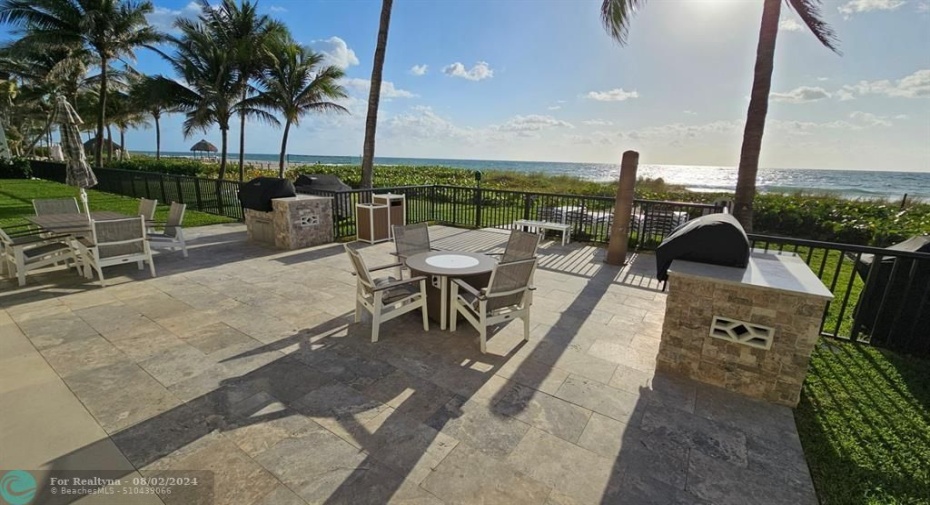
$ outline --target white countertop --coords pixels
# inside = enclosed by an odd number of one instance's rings
[[[791,253],[765,253],[755,250],[750,257],[749,265],[744,269],[674,259],[669,270],[671,276],[677,275],[691,277],[710,278],[723,283],[742,285],[795,293],[826,299],[833,299],[833,295],[802,259]]]
[[[332,199],[332,197],[316,195],[306,194],[297,194],[296,196],[290,197],[284,197],[271,199],[273,200],[286,201],[284,202],[291,201],[303,200],[318,199]]]

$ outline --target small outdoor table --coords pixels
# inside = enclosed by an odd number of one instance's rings
[[[428,275],[431,281],[427,283],[427,308],[430,318],[439,321],[441,330],[446,330],[450,305],[448,283],[448,277],[460,279],[479,289],[487,286],[491,272],[494,268],[497,262],[489,256],[480,253],[460,252],[435,251],[412,255],[406,259],[406,265],[411,271],[411,275]]]
[[[36,216],[27,216],[25,219],[35,225],[47,231],[55,233],[65,234],[90,233],[90,225],[87,215],[82,213],[77,214],[73,213],[66,214],[51,214]],[[119,219],[133,217],[121,213],[109,211],[91,212],[90,218],[95,221]]]

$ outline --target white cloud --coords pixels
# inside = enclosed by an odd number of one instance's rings
[[[790,91],[782,93],[775,92],[771,93],[771,97],[775,101],[791,103],[802,103],[815,101],[830,98],[831,94],[824,89],[819,87],[815,87],[801,86]]]
[[[598,101],[624,101],[628,99],[639,97],[638,92],[634,90],[628,92],[619,87],[608,91],[596,92],[598,91],[592,91],[585,95],[587,98]]]
[[[471,69],[467,69],[461,62],[456,62],[446,66],[442,69],[443,73],[452,77],[458,77],[473,81],[480,81],[486,79],[492,78],[494,73],[487,62],[479,61]]]
[[[176,32],[174,24],[177,19],[192,19],[198,17],[202,11],[199,3],[192,1],[182,8],[178,10],[173,10],[168,8],[155,6],[152,13],[146,14],[146,19],[150,25],[162,32]]]
[[[288,11],[288,9],[282,6],[276,5],[272,5],[270,6],[269,7],[269,11],[273,13],[283,13]]]
[[[857,13],[867,12],[879,10],[894,10],[907,3],[903,0],[852,0],[838,7],[839,12],[847,16]]]
[[[917,8],[917,12],[924,13],[930,12],[930,1],[923,1],[918,3]]]
[[[830,80],[830,78],[828,77],[817,77],[816,81],[825,82]]]
[[[887,117],[882,116],[878,116],[874,114],[860,111],[854,111],[848,116],[852,119],[865,127],[887,127],[892,125],[891,121],[888,120]]]
[[[779,30],[786,31],[798,31],[802,30],[803,26],[795,20],[791,18],[787,18],[781,20],[779,24]]]
[[[343,69],[356,65],[360,63],[354,51],[348,47],[345,41],[337,36],[333,36],[328,39],[320,40],[315,40],[310,43],[310,47],[315,51],[324,54],[323,66],[333,65]]]
[[[493,126],[492,129],[507,132],[517,132],[538,131],[551,128],[567,128],[574,129],[574,125],[562,120],[557,119],[547,115],[517,115],[501,125]]]
[[[393,82],[381,80],[381,98],[413,98],[419,96],[409,91],[396,88]],[[343,81],[344,85],[367,95],[370,88],[370,79],[348,78]]]
[[[841,89],[847,93],[844,96],[849,96],[854,93],[858,95],[877,94],[891,97],[914,98],[930,97],[930,69],[919,70],[910,75],[896,81],[887,80],[871,81],[860,81],[858,84],[845,86]]]
[[[444,139],[470,140],[476,136],[476,132],[472,129],[460,128],[447,119],[440,116],[433,111],[431,107],[425,106],[418,106],[403,114],[396,115],[388,121],[389,134],[403,139],[427,139],[431,140]]]
[[[592,120],[588,120],[582,121],[583,124],[591,126],[610,126],[614,124],[612,121],[606,120],[594,119]]]
[[[561,105],[552,105],[547,107],[547,109],[551,111],[558,110],[562,108]]]
[[[832,94],[841,101],[847,101],[855,99],[855,95],[850,91],[846,89],[841,89]]]
[[[693,111],[689,110],[684,110],[683,113],[687,115],[697,115],[697,113]]]
[[[426,74],[428,69],[428,65],[423,64],[421,65],[415,65],[410,68],[409,73],[416,76],[422,76]]]

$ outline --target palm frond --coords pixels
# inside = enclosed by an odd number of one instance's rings
[[[611,37],[621,45],[626,44],[630,24],[635,11],[645,3],[645,0],[603,0],[601,8],[601,19],[604,26]]]
[[[839,40],[831,26],[823,20],[820,6],[821,0],[786,0],[787,4],[796,11],[801,19],[814,35],[822,44],[836,53],[841,54],[838,48]]]

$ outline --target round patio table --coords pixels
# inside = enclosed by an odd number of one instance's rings
[[[435,300],[438,294],[439,301],[438,305],[440,328],[446,330],[450,304],[448,284],[448,277],[461,278],[469,281],[487,282],[487,276],[494,268],[497,263],[493,258],[484,254],[465,252],[439,251],[432,251],[413,255],[406,258],[405,264],[411,271],[412,275],[426,274],[432,278],[428,285],[427,301],[429,315],[434,316],[436,304]]]

